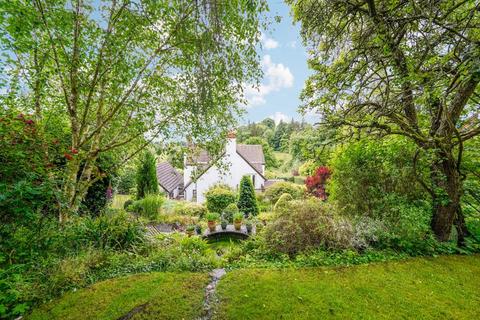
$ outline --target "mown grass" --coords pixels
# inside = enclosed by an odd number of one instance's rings
[[[208,274],[188,273],[150,273],[109,280],[98,283],[88,288],[66,294],[59,299],[45,305],[34,311],[27,319],[32,320],[55,320],[100,319],[104,320],[121,318],[131,312],[129,319],[192,319],[201,315],[204,291],[209,279]]]
[[[111,208],[116,209],[123,209],[124,203],[128,200],[132,198],[132,196],[130,195],[117,194],[115,195],[114,196],[112,200],[111,207]]]
[[[475,256],[449,256],[434,258],[419,258],[398,262],[393,262],[338,268],[287,269],[283,270],[253,269],[236,270],[229,273],[220,282],[218,288],[220,302],[215,319],[480,319],[480,256]]]

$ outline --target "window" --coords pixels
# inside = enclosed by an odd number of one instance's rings
[[[197,200],[197,190],[195,189],[193,189],[192,194],[192,201],[196,202]]]
[[[255,190],[255,175],[252,175],[252,182]]]

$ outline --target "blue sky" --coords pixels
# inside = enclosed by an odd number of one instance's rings
[[[246,93],[249,102],[244,121],[260,121],[268,117],[285,120],[293,118],[301,120],[301,116],[297,111],[300,101],[299,96],[309,72],[307,66],[307,54],[300,37],[300,24],[293,25],[289,7],[281,0],[269,0],[270,11],[269,15],[272,19],[271,29],[262,35],[262,47],[259,51],[264,73],[259,92],[249,88]],[[274,21],[273,16],[278,16],[282,18],[280,24]]]

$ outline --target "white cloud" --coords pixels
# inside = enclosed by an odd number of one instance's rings
[[[297,43],[295,42],[297,41],[292,41],[288,43],[287,46],[288,47],[292,48],[296,48]]]
[[[268,50],[274,49],[278,47],[279,45],[279,43],[275,40],[269,37],[262,33],[260,37],[260,39],[264,47]]]
[[[294,77],[289,68],[280,63],[277,64],[272,61],[270,55],[265,55],[261,61],[261,65],[264,72],[264,81],[256,88],[249,86],[245,88],[245,97],[247,98],[249,107],[265,104],[266,102],[265,97],[269,94],[280,90],[284,88],[289,88],[293,86]]]
[[[278,43],[278,42],[273,39],[269,38],[268,38],[264,41],[264,45],[266,49],[273,49],[277,48],[279,44]]]
[[[276,125],[277,123],[277,125],[281,122],[279,121],[287,122],[291,121],[292,117],[290,117],[281,112],[276,112],[272,115],[268,117],[272,119],[273,119]]]

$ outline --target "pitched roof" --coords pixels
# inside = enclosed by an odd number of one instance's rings
[[[266,179],[262,173],[262,167],[265,163],[263,149],[261,145],[251,145],[237,144],[236,149],[237,153],[262,177],[266,180]],[[211,161],[212,159],[208,152],[202,149],[199,153],[193,156],[189,156],[187,159],[187,165],[197,165],[203,170],[197,178],[203,175],[216,161]],[[185,190],[193,181],[191,180],[184,186]],[[222,156],[225,154],[223,152]]]
[[[260,169],[261,171],[261,164],[265,164],[265,160],[262,145],[254,145],[238,144],[236,147],[237,153],[238,153],[250,163],[253,164],[260,164]]]
[[[255,145],[237,144],[236,149],[237,153],[241,155],[250,165],[254,166],[257,170],[261,171],[263,163],[265,165],[265,160],[262,145]],[[202,150],[196,154],[188,156],[187,161],[187,165],[211,164],[212,158],[206,150]]]
[[[178,171],[174,168],[167,162],[163,162],[157,165],[157,178],[158,182],[167,192],[171,192],[182,184],[183,178]]]

